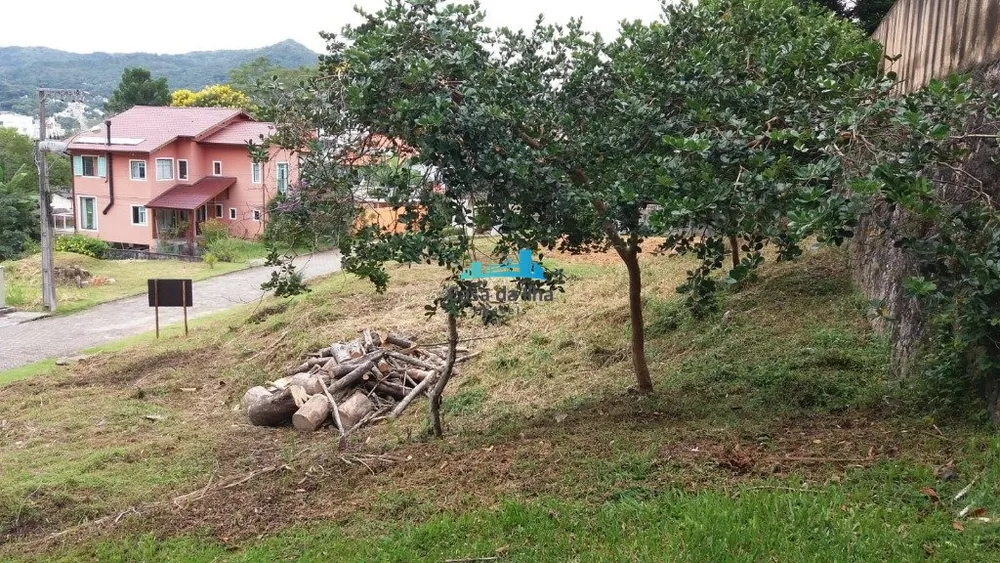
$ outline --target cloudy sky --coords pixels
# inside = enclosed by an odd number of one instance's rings
[[[81,5],[79,0],[44,0],[44,23],[41,29],[31,24],[38,20],[38,7],[31,2],[4,1],[0,13],[0,46],[42,46],[76,52],[129,52],[182,53],[187,51],[260,47],[291,38],[317,51],[323,50],[325,44],[318,36],[319,31],[339,31],[344,24],[358,21],[352,7],[357,4],[372,11],[383,4],[383,0],[279,0],[271,2],[254,2],[226,0],[174,0],[164,3],[150,3],[131,1],[93,0],[86,4],[89,17],[77,18]],[[565,21],[571,17],[584,17],[584,26],[610,36],[617,28],[617,22],[623,19],[656,19],[660,11],[659,0],[481,0],[491,26],[529,27],[540,12],[550,21]],[[251,8],[254,4],[267,7],[258,9]]]

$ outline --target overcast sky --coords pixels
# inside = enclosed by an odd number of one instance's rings
[[[32,25],[39,19],[38,6],[31,2],[3,0],[0,15],[0,46],[42,46],[76,52],[132,52],[183,53],[188,51],[261,47],[291,38],[318,52],[325,48],[318,31],[339,31],[344,24],[358,21],[352,7],[357,4],[372,11],[382,5],[383,0],[274,0],[267,2],[254,2],[226,0],[175,0],[155,4],[138,1],[93,0],[86,3],[86,17],[82,17],[80,0],[44,0],[43,28]],[[660,11],[659,0],[481,0],[491,26],[529,27],[540,12],[550,21],[561,22],[576,16],[583,16],[585,27],[608,35],[614,34],[621,19],[656,20]]]

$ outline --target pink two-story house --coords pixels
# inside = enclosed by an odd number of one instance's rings
[[[228,224],[231,236],[254,238],[262,234],[267,220],[267,204],[277,195],[285,192],[298,179],[298,158],[291,151],[269,148],[266,162],[253,162],[247,148],[248,141],[258,145],[275,131],[273,124],[254,120],[242,110],[223,108],[187,108],[138,106],[109,119],[105,124],[74,136],[68,144],[73,170],[73,197],[77,214],[76,230],[122,247],[175,253],[190,252],[194,247],[201,223],[209,219],[219,219]]]

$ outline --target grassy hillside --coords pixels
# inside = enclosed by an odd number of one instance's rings
[[[141,67],[149,69],[154,77],[166,76],[171,89],[184,88],[198,90],[206,85],[227,82],[230,69],[259,57],[267,57],[274,66],[289,68],[316,65],[317,54],[293,40],[287,40],[273,45],[257,49],[204,51],[173,55],[161,55],[146,53],[73,53],[41,47],[0,47],[0,110],[14,110],[34,116],[35,89],[40,86],[56,88],[78,88],[87,90],[92,96],[92,105],[100,107],[100,100],[108,96],[118,86],[124,67]]]
[[[314,284],[312,293],[285,301],[274,300],[196,322],[191,338],[141,338],[72,367],[43,366],[38,375],[0,387],[5,411],[0,421],[0,558],[122,561],[423,560],[476,557],[521,561],[564,560],[995,560],[1000,554],[996,520],[1000,507],[1000,439],[990,430],[955,420],[934,420],[914,408],[908,388],[889,374],[887,344],[868,330],[864,303],[851,291],[842,253],[822,250],[793,263],[767,266],[758,282],[724,298],[729,320],[687,318],[672,288],[691,264],[680,258],[643,255],[650,340],[647,347],[657,390],[650,398],[631,394],[624,273],[614,259],[559,256],[570,282],[555,302],[531,304],[505,329],[463,323],[462,334],[481,355],[464,365],[445,398],[446,440],[425,440],[424,402],[393,423],[364,429],[341,451],[330,431],[308,434],[249,426],[238,402],[247,386],[270,379],[306,352],[368,326],[414,333],[426,341],[443,339],[443,319],[424,320],[422,308],[436,286],[440,271],[421,267],[398,272],[387,295],[375,295],[367,285],[340,274]],[[953,497],[975,479],[961,501]]]

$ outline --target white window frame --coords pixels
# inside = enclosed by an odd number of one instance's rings
[[[174,181],[174,158],[168,157],[159,157],[155,159],[154,164],[156,181]],[[169,161],[170,164],[169,169],[171,174],[171,178],[160,178],[160,171],[159,162],[161,161]]]
[[[135,181],[141,181],[145,182],[148,177],[148,162],[144,159],[129,159],[129,170],[130,180]],[[133,169],[133,163],[142,163],[143,174],[143,178],[138,178],[132,175]]]
[[[215,160],[212,164],[212,176],[223,176],[223,170],[222,161]],[[216,172],[216,165],[218,165],[218,172]]]
[[[215,212],[213,218],[222,219],[224,216],[224,205],[220,203],[214,203],[214,210]]]
[[[148,210],[145,206],[141,205],[130,205],[130,221],[133,226],[148,226]],[[143,217],[143,222],[135,222],[135,210],[140,207],[143,211],[142,215]]]
[[[276,162],[275,173],[275,183],[276,189],[279,194],[287,194],[290,183],[290,164],[286,161]],[[280,178],[280,168],[284,165],[286,174],[284,192],[280,185],[281,176]]]
[[[237,220],[238,216],[238,212],[236,207],[230,207],[229,210],[229,219],[232,220]]]
[[[187,159],[178,159],[176,164],[177,168],[177,180],[189,180],[190,170],[189,165]],[[185,173],[182,178],[180,167],[182,162],[184,163],[185,167]]]
[[[92,196],[79,196],[79,229],[83,231],[96,232],[99,230],[98,223],[98,216],[96,204],[96,197]],[[83,200],[93,200],[93,228],[85,228],[85,222],[84,207]]]
[[[252,210],[252,220],[255,222],[260,222],[262,219],[262,211],[256,208]]]
[[[261,163],[257,162],[251,162],[251,184],[261,184],[263,177],[262,171],[263,172]]]

